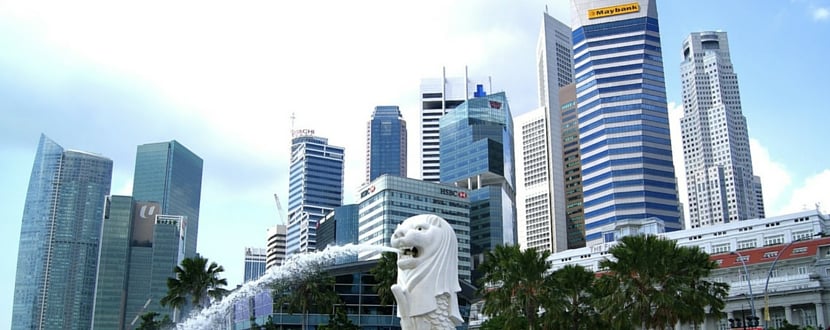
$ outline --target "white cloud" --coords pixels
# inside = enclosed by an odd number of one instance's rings
[[[815,21],[825,21],[829,19],[830,17],[830,9],[829,9],[825,7],[817,7],[812,9],[812,16]]]
[[[791,175],[784,164],[773,160],[768,150],[756,139],[750,138],[750,151],[752,155],[753,169],[753,173],[761,178],[763,194],[764,198],[765,212],[767,216],[774,216],[784,214],[782,204],[784,203],[783,199],[787,194],[791,188],[790,186],[792,182]]]
[[[822,211],[826,212],[830,206],[830,169],[826,169],[815,175],[806,178],[800,187],[793,189],[789,202],[782,209],[785,213],[801,211],[807,209],[814,209],[819,206]]]

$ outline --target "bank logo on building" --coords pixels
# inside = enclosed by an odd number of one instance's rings
[[[639,3],[630,3],[613,6],[591,9],[588,10],[588,18],[591,19],[619,15],[624,14],[635,13],[640,11]]]

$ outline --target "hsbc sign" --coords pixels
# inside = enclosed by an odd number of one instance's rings
[[[466,192],[452,190],[454,189],[441,188],[440,190],[440,194],[449,196],[458,197],[464,199],[468,197]]]

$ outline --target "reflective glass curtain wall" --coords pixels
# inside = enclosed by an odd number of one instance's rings
[[[103,157],[79,151],[67,151],[45,135],[41,135],[29,183],[24,209],[20,235],[11,329],[87,329],[91,325],[101,225],[105,200],[110,191],[112,172],[112,160]]]

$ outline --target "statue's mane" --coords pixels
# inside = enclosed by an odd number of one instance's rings
[[[436,309],[435,297],[448,292],[451,297],[451,305],[456,308],[450,308],[453,314],[458,313],[456,292],[462,291],[458,282],[458,244],[454,230],[446,221],[438,216],[429,214],[416,216],[425,218],[424,220],[431,225],[440,229],[435,237],[430,237],[429,244],[439,244],[439,248],[436,253],[423,260],[413,269],[398,269],[398,284],[404,287],[410,294],[410,298],[415,298],[410,303],[411,309],[409,315],[419,315],[431,312]],[[461,321],[460,313],[459,315],[451,315]]]

